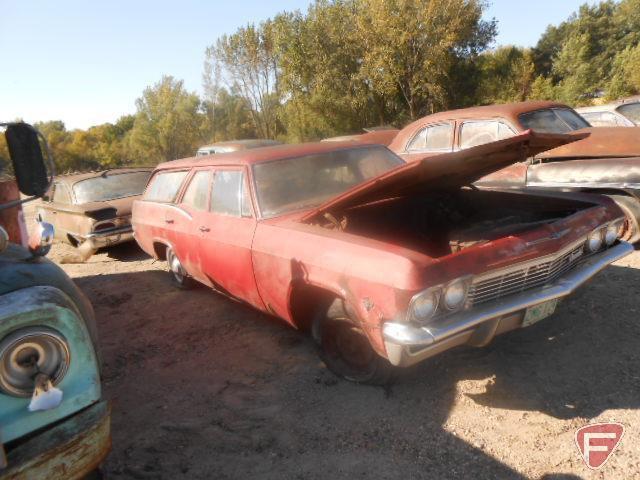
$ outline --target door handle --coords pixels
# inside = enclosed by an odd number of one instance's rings
[[[174,220],[172,219],[165,219],[165,223],[169,224],[173,224],[174,222]]]
[[[210,232],[210,228],[204,226],[200,226],[199,229],[202,232]]]

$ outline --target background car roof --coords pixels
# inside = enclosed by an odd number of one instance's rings
[[[232,166],[249,165],[277,160],[342,150],[370,147],[386,148],[379,145],[367,143],[343,142],[316,142],[312,143],[279,145],[212,155],[191,157],[162,163],[157,166],[155,170],[180,169],[207,166]]]
[[[243,139],[237,140],[223,141],[201,146],[198,150],[202,150],[217,147],[226,147],[233,148],[238,150],[242,149],[253,148],[263,146],[279,145],[283,143],[276,140],[266,139]]]
[[[531,101],[527,102],[521,102],[490,105],[443,111],[423,117],[413,122],[402,129],[389,146],[391,150],[396,152],[403,151],[405,146],[408,141],[414,134],[417,129],[424,125],[429,124],[460,119],[485,119],[497,117],[505,118],[517,124],[518,116],[523,113],[549,108],[572,108],[564,104],[551,101]]]
[[[96,171],[81,173],[60,175],[55,177],[54,181],[61,183],[65,183],[70,185],[86,179],[99,177],[106,172],[110,175],[138,172],[149,172],[153,170],[153,167],[127,167],[123,168],[106,169],[100,171]]]

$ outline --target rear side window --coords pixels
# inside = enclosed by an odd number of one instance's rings
[[[239,217],[242,216],[243,180],[243,172],[238,170],[220,170],[215,172],[212,190],[212,197],[211,208],[212,212],[219,214]]]
[[[514,132],[505,123],[498,121],[475,121],[473,122],[466,122],[462,124],[460,132],[460,148],[463,149],[505,139],[513,136]]]
[[[453,125],[448,123],[429,126],[422,129],[411,141],[407,147],[407,152],[449,151],[451,150],[453,141]]]
[[[54,185],[53,198],[53,202],[57,203],[66,204],[70,204],[71,200],[70,195],[68,189],[63,185],[59,183]]]
[[[190,206],[197,210],[203,211],[207,209],[207,204],[211,172],[209,171],[197,171],[194,175],[187,188],[182,200],[182,203]]]
[[[180,188],[188,172],[186,171],[178,171],[174,172],[166,172],[160,173],[154,176],[144,195],[144,199],[146,200],[169,203],[174,201]]]

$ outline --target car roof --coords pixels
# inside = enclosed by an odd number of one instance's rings
[[[276,140],[264,139],[242,139],[240,140],[234,140],[217,142],[212,144],[205,145],[200,147],[199,150],[204,150],[217,147],[227,147],[241,149],[246,148],[250,148],[256,146],[263,146],[278,145],[282,143]]]
[[[608,111],[612,112],[617,110],[618,107],[629,104],[640,103],[640,98],[631,98],[629,99],[625,99],[600,105],[591,106],[578,108],[575,110],[579,113],[598,112],[603,112]]]
[[[126,173],[145,172],[151,172],[154,167],[129,167],[127,168],[116,168],[82,173],[59,175],[54,178],[54,182],[65,183],[71,185],[83,180],[99,177],[106,173],[109,175],[113,175]]]
[[[313,143],[290,144],[267,147],[203,156],[192,157],[165,162],[158,165],[156,170],[182,169],[195,167],[218,166],[242,166],[268,162],[275,160],[298,157],[329,152],[367,147],[386,148],[382,146],[365,143],[343,142],[315,142]]]

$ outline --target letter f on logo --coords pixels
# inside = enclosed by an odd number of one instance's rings
[[[624,433],[624,425],[616,423],[609,423],[605,424],[593,424],[583,427],[576,432],[576,443],[587,466],[592,469],[598,469],[602,467],[610,457],[619,444]]]

